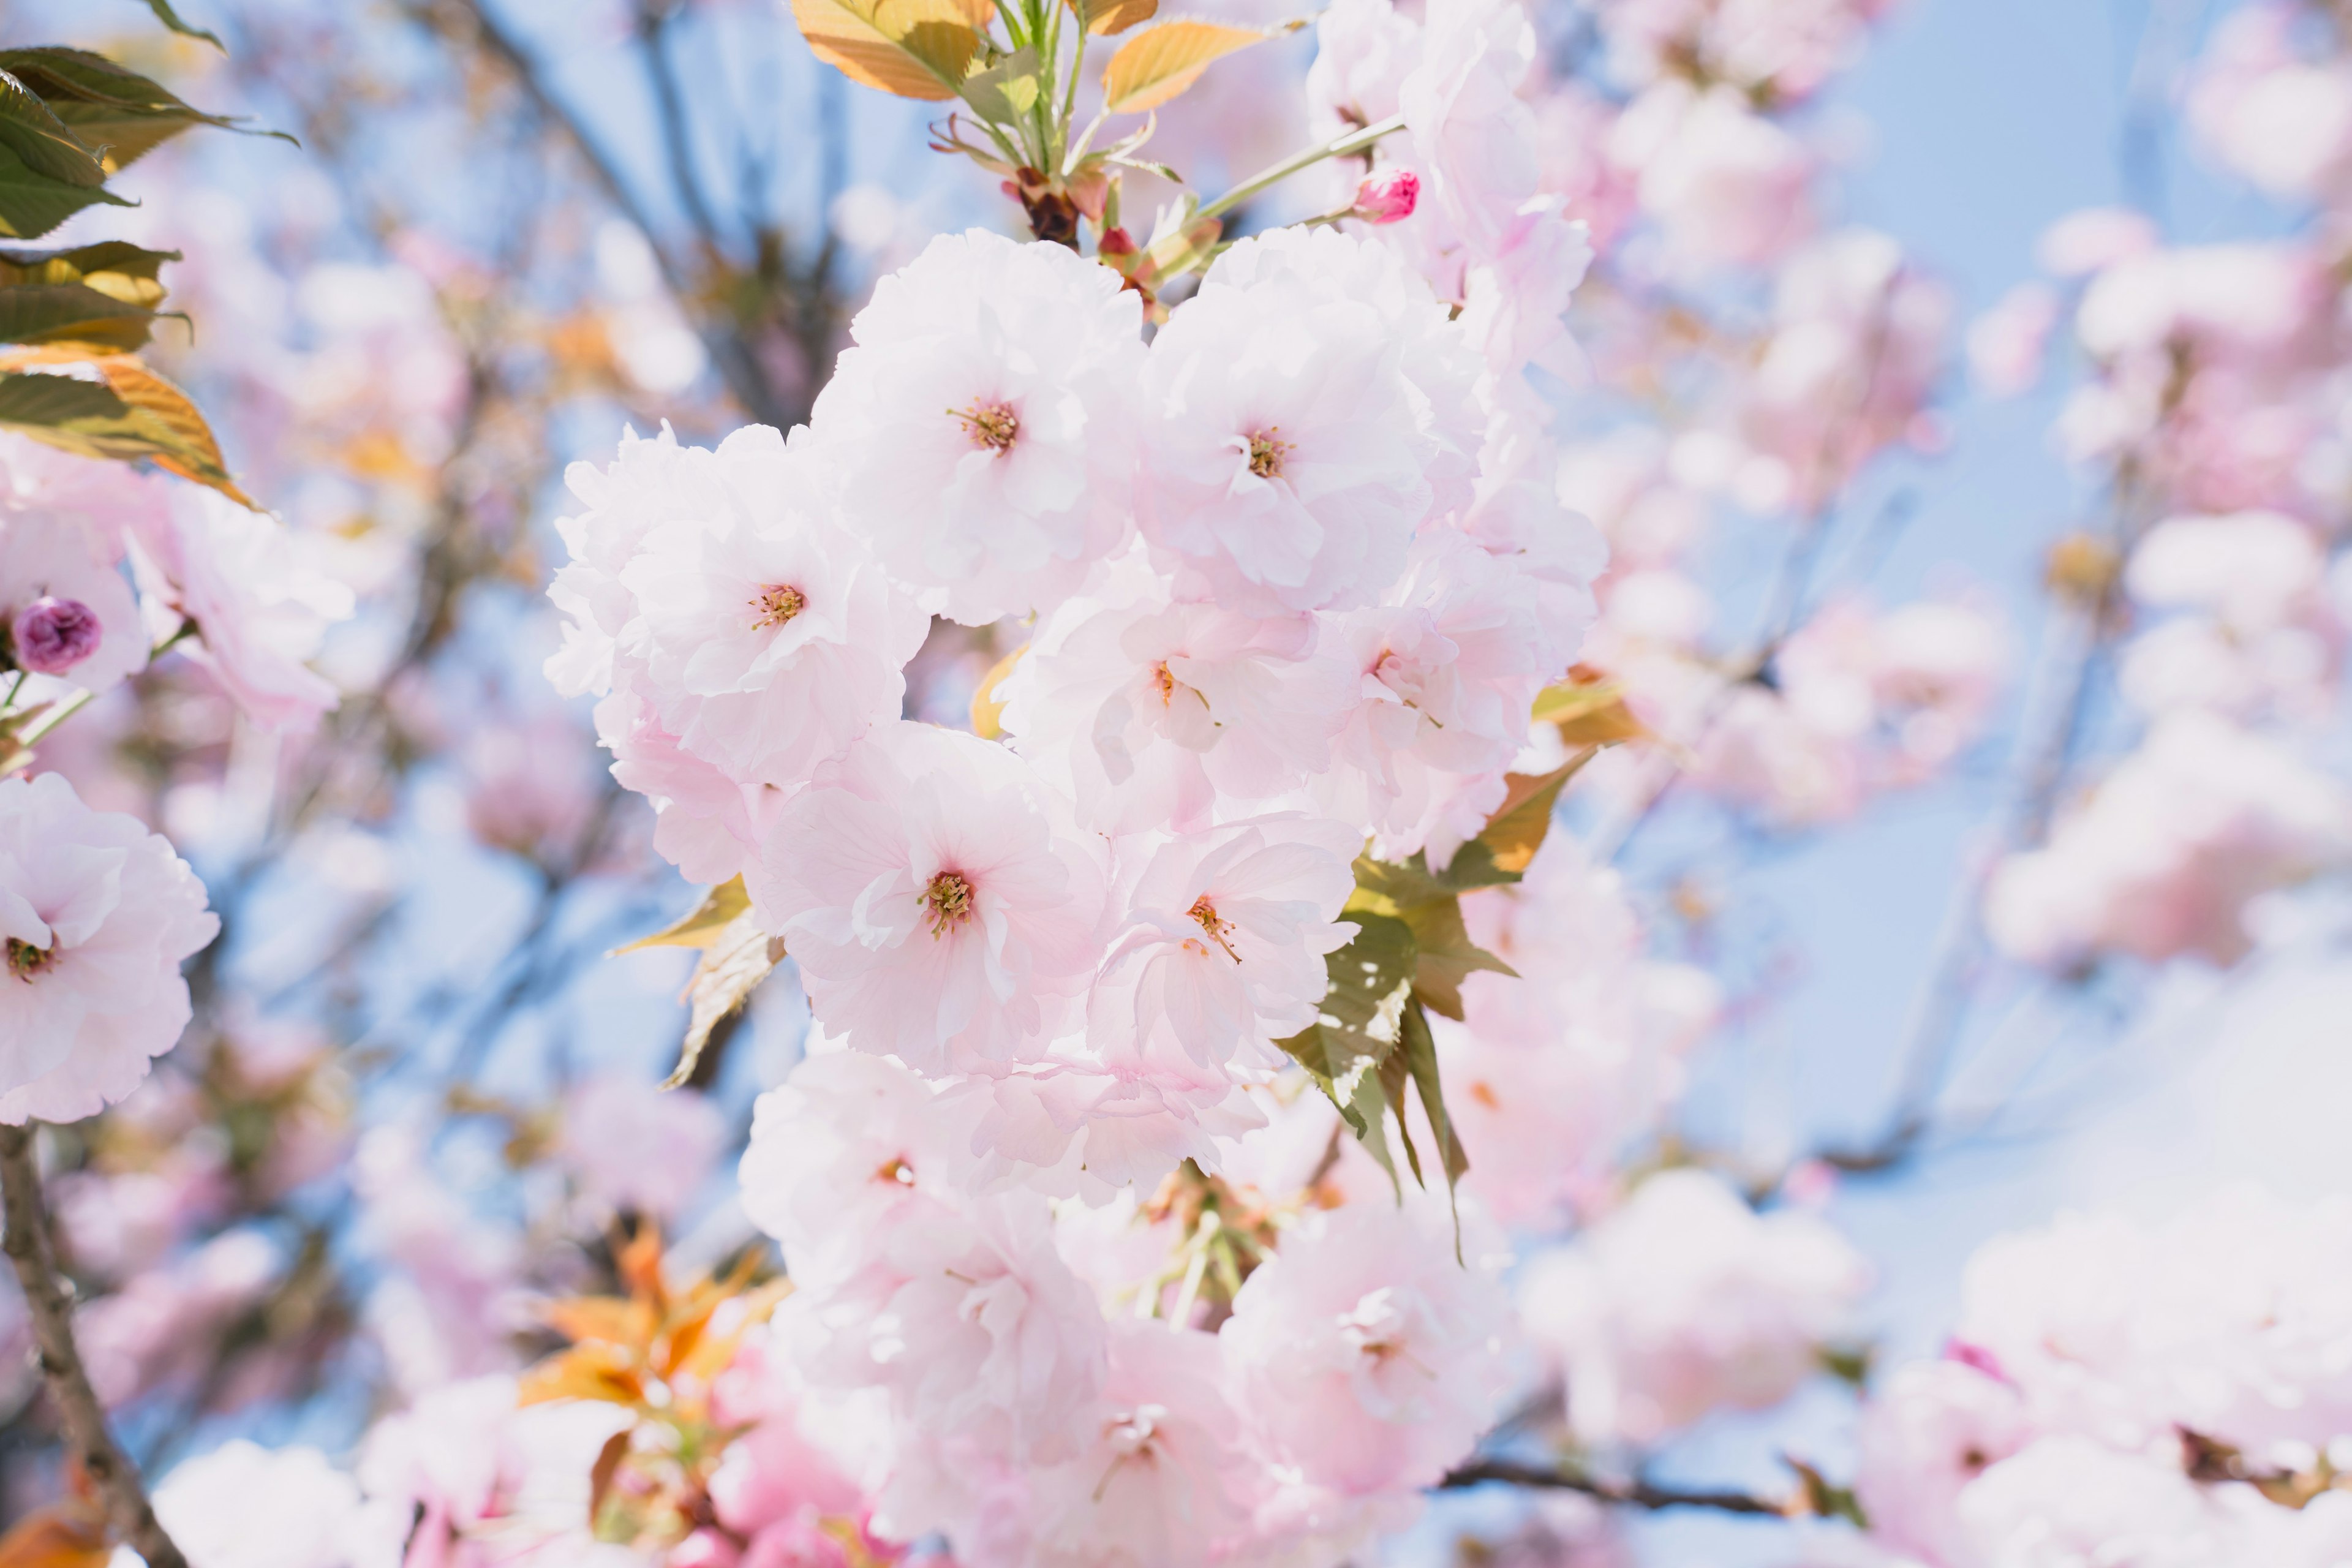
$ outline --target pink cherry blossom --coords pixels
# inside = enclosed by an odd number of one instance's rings
[[[1370,1203],[1316,1217],[1285,1238],[1277,1254],[1245,1281],[1219,1339],[1238,1405],[1249,1414],[1253,1436],[1276,1463],[1296,1467],[1307,1481],[1355,1499],[1405,1492],[1431,1484],[1464,1456],[1494,1416],[1507,1384],[1500,1340],[1510,1311],[1499,1272],[1507,1257],[1471,1215],[1464,1219],[1464,1261],[1456,1261],[1452,1225],[1440,1205]]]
[[[1328,743],[1349,690],[1345,668],[1320,651],[1318,624],[1305,616],[1257,620],[1213,605],[1175,603],[1139,558],[1123,561],[1045,621],[1002,689],[1004,726],[1016,750],[1064,783],[1087,825],[1113,834],[1160,826],[1185,828],[1203,822],[1215,798],[1260,799],[1284,794],[1329,765]]]
[[[1785,127],[1755,112],[1743,94],[1725,84],[1701,89],[1678,79],[1665,79],[1647,89],[1632,103],[1609,134],[1611,159],[1632,175],[1641,209],[1661,226],[1674,248],[1697,265],[1759,264],[1774,261],[1805,238],[1813,226],[1809,188],[1814,171],[1814,158]]]
[[[108,690],[148,663],[148,637],[136,601],[120,568],[121,538],[103,538],[65,517],[28,516],[0,522],[0,613],[6,615],[18,666],[35,675],[59,677],[93,692]],[[43,605],[75,606],[69,632],[55,610],[36,612]]]
[[[147,1075],[151,1059],[173,1047],[192,1015],[180,963],[216,936],[220,921],[206,910],[204,887],[167,842],[131,816],[90,811],[61,774],[0,780],[0,934],[6,938],[8,974],[0,994],[0,1121],[77,1121],[127,1095]]]
[[[175,1467],[156,1487],[153,1500],[157,1517],[194,1568],[384,1568],[399,1560],[409,1521],[392,1508],[363,1504],[358,1485],[315,1447],[293,1447],[270,1450],[240,1437]]]
[[[1272,1065],[1268,1043],[1311,1026],[1328,984],[1324,957],[1351,938],[1355,928],[1338,918],[1355,884],[1350,863],[1362,846],[1357,831],[1339,821],[1286,813],[1250,818],[1132,850],[1141,866],[1120,897],[1122,928],[1111,942],[1087,1004],[1088,1042],[1115,1061],[1188,1063],[1196,1068],[1220,1067],[1238,1055],[1254,1065]]]
[[[1010,613],[1048,609],[1123,540],[1130,507],[1128,462],[1134,437],[1130,394],[1144,360],[1139,296],[1121,289],[1118,275],[1059,247],[1023,245],[975,229],[937,238],[910,264],[882,280],[850,328],[856,345],[845,352],[812,416],[813,446],[837,489],[844,515],[868,534],[887,567],[951,618],[979,625]]]
[[[1956,1509],[1963,1490],[1990,1467],[2020,1451],[2034,1433],[2017,1389],[1959,1361],[1947,1359],[1897,1367],[1872,1394],[1860,1425],[1855,1487],[1876,1540],[1934,1563],[1961,1562],[1967,1549]]]
[[[819,1014],[863,1049],[898,1056],[925,1072],[971,1060],[1009,1061],[1037,1057],[1086,984],[1096,963],[1104,889],[1096,851],[1068,824],[1068,808],[1030,767],[1004,748],[962,734],[907,722],[879,727],[845,759],[836,782],[814,786],[784,805],[745,879],[762,921],[786,940]]]
[[[1401,564],[1409,538],[1433,503],[1428,468],[1439,450],[1428,391],[1414,381],[1405,337],[1391,327],[1396,307],[1381,295],[1331,289],[1298,266],[1255,266],[1247,244],[1210,268],[1194,298],[1155,337],[1144,374],[1145,426],[1139,522],[1158,563],[1174,574],[1177,595],[1258,616],[1367,604]],[[1329,231],[1307,237],[1333,254],[1373,244]],[[1426,320],[1441,324],[1444,310],[1431,299]]]

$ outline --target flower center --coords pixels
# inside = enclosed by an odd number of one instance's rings
[[[876,1169],[876,1179],[886,1184],[911,1186],[916,1185],[916,1175],[913,1166],[902,1156],[894,1156]]]
[[[53,963],[58,955],[60,950],[55,945],[43,949],[12,937],[6,940],[5,952],[8,970],[15,976],[28,983],[34,975],[43,972]]]
[[[973,890],[970,882],[961,872],[946,871],[934,875],[919,902],[929,911],[930,929],[935,939],[970,919],[973,912]]]
[[[764,587],[752,602],[755,616],[755,626],[759,629],[781,628],[803,612],[806,605],[806,598],[800,590],[791,585],[776,584]]]
[[[1233,923],[1221,918],[1208,895],[1202,894],[1186,913],[1200,925],[1207,937],[1220,947],[1238,964],[1241,961],[1228,939],[1234,929]]]
[[[950,416],[961,425],[973,447],[1001,453],[1010,449],[1014,444],[1019,431],[1019,419],[1013,408],[1003,402],[975,403],[964,410],[950,410]]]
[[[1262,479],[1280,478],[1284,473],[1286,458],[1295,448],[1295,444],[1280,439],[1276,426],[1248,436],[1248,468],[1251,473]]]
[[[1166,663],[1162,662],[1156,667],[1155,679],[1163,705],[1168,705],[1172,700],[1172,696],[1178,683]]]

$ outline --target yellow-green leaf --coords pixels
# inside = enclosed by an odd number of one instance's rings
[[[1400,915],[1413,931],[1417,952],[1414,983],[1415,997],[1446,1017],[1458,1021],[1464,1017],[1461,984],[1470,973],[1485,971],[1516,977],[1517,972],[1496,955],[1476,945],[1468,935],[1457,896],[1450,896],[1403,907]]]
[[[751,902],[742,878],[739,875],[726,882],[709,889],[692,911],[668,927],[613,950],[610,957],[659,946],[679,946],[708,949],[729,925],[749,910]]]
[[[993,8],[989,0],[793,0],[793,16],[814,54],[856,81],[898,96],[928,101],[955,98],[982,47],[983,32]]]
[[[990,669],[976,689],[971,703],[971,721],[973,732],[983,739],[995,740],[1002,736],[1002,716],[1005,704],[998,694],[1003,682],[1009,678],[1018,662],[1026,652],[1029,645],[1024,644],[999,661]]]
[[[1276,35],[1259,30],[1194,19],[1181,19],[1161,23],[1132,37],[1118,48],[1107,66],[1103,84],[1106,108],[1114,113],[1139,113],[1160,107],[1192,88],[1211,62]]]

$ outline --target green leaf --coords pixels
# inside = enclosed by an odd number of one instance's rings
[[[1458,1022],[1464,1017],[1461,982],[1471,973],[1484,971],[1517,977],[1517,972],[1496,955],[1473,943],[1466,931],[1457,895],[1402,907],[1399,914],[1413,930],[1418,955],[1414,982],[1415,1000]]]
[[[160,24],[174,33],[205,41],[226,53],[226,47],[214,33],[192,26],[178,16],[169,0],[147,0],[150,8]]]
[[[1428,1184],[1411,1138],[1403,1092],[1408,1082],[1412,1087],[1431,1127],[1452,1203],[1460,1176],[1467,1173],[1469,1163],[1444,1103],[1434,1042],[1425,1015],[1417,1002],[1407,1009],[1402,1020],[1400,1048],[1381,1067],[1381,1076],[1414,1176],[1424,1187]],[[1455,1210],[1457,1260],[1461,1258],[1458,1206]]]
[[[1309,1071],[1360,1139],[1369,1141],[1374,1117],[1368,1121],[1359,1100],[1365,1080],[1396,1047],[1401,1020],[1409,1001],[1417,954],[1411,928],[1404,921],[1377,913],[1350,916],[1360,930],[1347,945],[1327,955],[1328,988],[1314,1026],[1277,1044]]]
[[[1036,50],[1025,46],[965,79],[961,95],[982,119],[1002,127],[1025,123],[1047,89],[1041,75]]]
[[[89,148],[102,151],[109,172],[119,171],[179,132],[198,124],[246,132],[238,120],[197,110],[153,81],[89,51],[58,46],[0,50],[0,69],[15,74]],[[293,142],[283,132],[258,132]]]
[[[48,177],[30,169],[10,146],[0,142],[0,237],[36,238],[51,231],[67,218],[90,205],[101,203],[121,206],[135,205],[99,186],[79,186]]]
[[[0,374],[0,425],[33,435],[86,421],[119,419],[129,414],[128,406],[102,383],[66,375]]]
[[[71,186],[87,188],[102,185],[108,174],[99,154],[77,136],[28,86],[13,74],[0,68],[0,144],[11,150],[29,171]]]

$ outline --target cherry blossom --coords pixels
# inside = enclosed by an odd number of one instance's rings
[[[837,489],[844,515],[870,538],[892,573],[927,593],[927,606],[970,624],[1051,606],[1123,538],[1129,515],[1128,463],[1135,431],[1129,399],[1144,361],[1138,297],[1121,290],[1116,275],[1057,247],[1022,245],[976,230],[936,239],[912,263],[883,280],[850,328],[855,345],[844,353],[812,418],[813,445]]]
[[[91,811],[60,774],[0,780],[0,934],[5,935],[10,979],[0,1017],[0,1120],[20,1124],[32,1117],[72,1122],[120,1100],[146,1077],[151,1059],[173,1047],[192,1015],[180,963],[218,934],[219,920],[206,910],[205,888],[167,842],[129,816]]]

